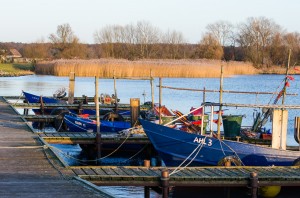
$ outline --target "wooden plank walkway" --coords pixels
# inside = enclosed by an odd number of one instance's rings
[[[38,133],[39,136],[44,139],[47,143],[56,144],[95,144],[96,142],[96,133],[76,132],[60,132],[56,133]],[[101,139],[102,143],[107,144],[120,144],[126,141],[126,144],[150,144],[150,142],[147,136],[132,136],[127,138],[126,136],[122,136],[107,134],[101,134]]]
[[[288,167],[235,167],[231,167],[191,167],[183,169],[169,177],[169,186],[198,186],[202,187],[206,186],[215,187],[242,187],[249,186],[250,180],[250,174],[255,171],[258,175],[259,186],[268,186],[272,185],[289,186],[300,186],[300,166]],[[167,169],[171,173],[176,168],[156,167],[136,167],[98,166],[89,166],[87,167],[71,167],[74,173],[81,178],[89,181],[97,185],[113,185],[136,186],[161,186],[161,172]]]
[[[63,166],[49,149],[43,147],[43,146],[38,140],[38,136],[34,134],[22,119],[10,105],[0,96],[0,197],[21,197],[25,198],[30,197],[82,197],[86,198],[93,197],[109,197],[104,194],[90,187],[77,180],[73,179],[74,173]]]

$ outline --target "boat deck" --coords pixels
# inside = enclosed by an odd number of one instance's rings
[[[0,191],[1,197],[56,197],[82,197],[86,198],[91,197],[110,197],[98,191],[89,187],[85,184],[75,179],[74,178],[75,174],[71,171],[65,168],[50,150],[44,147],[38,139],[38,135],[33,133],[24,121],[10,105],[0,96]]]

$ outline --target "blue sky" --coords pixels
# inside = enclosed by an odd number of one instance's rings
[[[237,24],[245,21],[249,17],[258,17],[263,16],[273,20],[289,32],[300,31],[300,0],[187,0],[0,0],[0,42],[34,42],[43,38],[47,41],[49,34],[56,32],[57,26],[65,23],[69,23],[75,33],[83,43],[94,43],[93,33],[106,25],[117,25],[136,24],[137,21],[146,21],[157,27],[164,32],[168,30],[174,30],[182,32],[187,41],[191,43],[196,43],[201,39],[201,35],[205,32],[205,28],[208,24],[216,22],[220,20],[225,20]]]

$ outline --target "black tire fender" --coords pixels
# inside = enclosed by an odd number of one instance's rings
[[[110,112],[108,113],[103,116],[103,120],[112,121],[124,121],[124,120],[123,116],[117,113],[113,112]]]
[[[226,156],[220,160],[217,165],[220,166],[226,166],[224,165],[228,162],[230,162],[231,165],[237,166],[241,166],[242,164],[242,162],[235,156]]]

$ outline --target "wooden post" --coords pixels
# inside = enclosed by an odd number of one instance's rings
[[[152,70],[150,70],[150,77],[151,91],[151,102],[152,102],[151,107],[153,110],[154,106],[154,81],[153,83],[154,80],[152,76]]]
[[[204,119],[205,109],[205,105],[203,105],[202,109],[201,122],[202,122],[201,125],[201,135],[205,135],[206,131],[204,131]],[[206,99],[205,96],[206,98],[205,86],[203,89],[203,103],[205,103]]]
[[[294,138],[299,144],[299,151],[300,149],[300,117],[295,117],[294,132]]]
[[[220,84],[220,90],[219,103],[220,103],[218,115],[217,131],[217,136],[219,140],[221,137],[220,127],[221,123],[222,106],[222,102],[223,86],[223,64],[221,64],[221,69]]]
[[[258,184],[258,174],[256,172],[252,172],[251,174],[250,172],[250,182],[251,192],[252,198],[257,198]]]
[[[131,125],[132,127],[136,125],[138,121],[138,118],[140,114],[140,99],[138,98],[132,98],[130,99],[130,103],[131,119]]]
[[[161,175],[161,181],[162,193],[162,197],[164,198],[168,198],[169,190],[169,172],[166,168],[165,170],[162,170]]]
[[[287,150],[286,149],[286,144],[287,126],[287,119],[288,121],[287,111],[282,108],[281,116],[280,131],[280,136],[279,134],[280,140],[279,149]],[[282,105],[284,105],[286,93],[286,89],[288,81],[288,77],[287,79],[289,67],[290,63],[291,49],[289,50],[288,63],[286,71],[285,83],[283,91],[282,101]],[[272,149],[273,147],[273,135],[272,137]],[[286,113],[286,117],[285,119],[285,115]],[[272,135],[274,134],[272,131]]]
[[[149,186],[145,186],[144,189],[144,197],[146,198],[150,198],[150,187]]]
[[[159,78],[159,124],[161,125],[162,124],[161,111],[162,105],[161,107],[162,101],[162,78]]]
[[[75,72],[70,72],[69,77],[69,89],[68,98],[68,102],[69,104],[73,104],[74,102],[74,97],[75,81]]]
[[[44,105],[43,98],[44,97],[40,96],[40,110],[42,115],[44,115]]]
[[[26,115],[27,117],[28,113],[28,109],[26,108],[24,108],[23,115]],[[23,103],[28,103],[28,100],[26,99],[24,99]]]
[[[213,122],[214,114],[213,116],[214,111],[214,107],[215,106],[211,105],[211,110],[210,123],[210,135],[213,136]]]
[[[146,198],[150,198],[150,190],[149,186],[145,186],[144,189],[144,197]],[[150,167],[150,160],[144,160],[144,166],[148,168]]]
[[[99,96],[98,91],[99,83],[97,75],[95,78],[95,97],[96,113],[96,120],[97,130],[96,137],[97,153],[97,161],[96,161],[98,165],[98,162],[101,157],[101,140],[100,125],[99,104]]]
[[[150,160],[144,160],[144,166],[148,168],[150,167]]]
[[[281,149],[286,150],[286,140],[287,130],[288,116],[288,112],[287,110],[275,109],[273,111],[272,130],[272,148]]]
[[[118,99],[117,95],[116,82],[115,71],[113,71],[114,86],[114,90],[115,98],[114,97],[115,101],[115,112],[119,111],[118,110]]]

